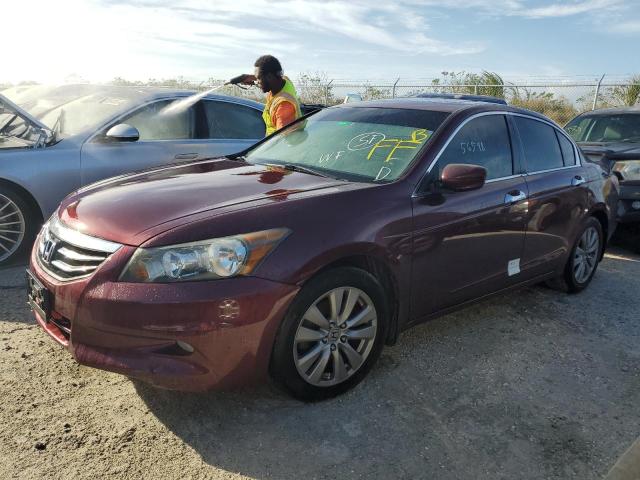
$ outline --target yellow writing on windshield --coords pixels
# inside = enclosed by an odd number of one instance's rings
[[[389,138],[378,141],[370,150],[367,156],[367,160],[371,159],[377,149],[387,148],[391,149],[383,162],[389,162],[395,158],[393,156],[396,150],[405,149],[415,149],[421,146],[429,137],[431,133],[425,129],[417,129],[412,132],[409,139]]]

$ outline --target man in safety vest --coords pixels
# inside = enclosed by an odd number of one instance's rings
[[[291,123],[301,116],[300,103],[294,85],[283,73],[281,65],[276,57],[269,55],[264,55],[256,60],[254,75],[245,74],[234,78],[229,82],[251,85],[256,83],[267,96],[263,116],[266,127],[266,136],[270,135],[279,129]]]

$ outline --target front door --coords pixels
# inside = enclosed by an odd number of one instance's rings
[[[519,163],[513,153],[509,128],[505,116],[501,114],[485,114],[469,120],[448,143],[413,200],[414,229],[412,280],[412,316],[415,321],[421,317],[474,298],[482,296],[520,281],[520,261],[524,246],[528,191],[524,176],[519,174]],[[487,183],[478,190],[463,192],[447,191],[437,185],[444,166],[452,163],[473,164],[487,168]]]
[[[81,179],[83,186],[99,180],[129,172],[200,158],[204,149],[202,140],[196,139],[196,108],[192,106],[181,111],[164,114],[162,110],[174,100],[162,100],[144,106],[130,115],[114,123],[126,123],[136,128],[140,135],[139,140],[132,142],[118,142],[108,141],[105,136],[110,126],[84,144],[81,151]]]

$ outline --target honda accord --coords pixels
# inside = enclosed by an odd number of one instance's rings
[[[125,175],[93,184],[68,196],[40,231],[29,262],[29,300],[39,325],[82,364],[124,374],[164,388],[190,390],[233,387],[270,377],[299,399],[314,400],[334,396],[356,385],[371,370],[384,345],[394,344],[402,330],[493,294],[548,280],[572,293],[583,291],[592,279],[615,226],[617,180],[586,159],[559,126],[539,114],[494,103],[453,99],[411,99],[350,103],[329,108],[301,120],[239,154]]]

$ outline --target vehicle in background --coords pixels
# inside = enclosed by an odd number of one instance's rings
[[[619,180],[620,186],[619,201],[617,211],[618,221],[622,223],[640,222],[640,107],[630,107],[626,108],[604,109],[587,112],[576,117],[566,125],[565,129],[577,143],[587,157],[592,161],[599,163],[607,172],[615,174]]]
[[[311,114],[323,109],[327,107],[327,105],[323,104],[317,104],[301,103],[300,106],[301,112],[303,116]]]
[[[348,103],[359,102],[363,101],[362,97],[360,94],[354,93],[348,93],[344,98],[343,103]]]
[[[257,102],[221,95],[208,95],[188,108],[162,111],[172,103],[196,92],[160,88],[83,85],[67,85],[58,87],[14,87],[0,94],[0,266],[8,263],[29,247],[39,227],[68,193],[93,182],[124,173],[172,163],[230,154],[243,150],[265,136],[265,126],[261,116],[263,105]]]
[[[163,387],[190,390],[230,388],[270,375],[292,394],[307,401],[343,393],[363,379],[381,353],[384,344],[393,344],[402,330],[499,292],[548,280],[561,283],[572,293],[588,287],[615,226],[616,179],[603,176],[600,166],[584,161],[574,142],[558,126],[540,114],[495,103],[407,98],[384,101],[350,103],[328,108],[287,127],[238,155],[162,168],[103,181],[69,195],[42,230],[31,255],[29,300],[40,326],[82,364],[130,375]]]

